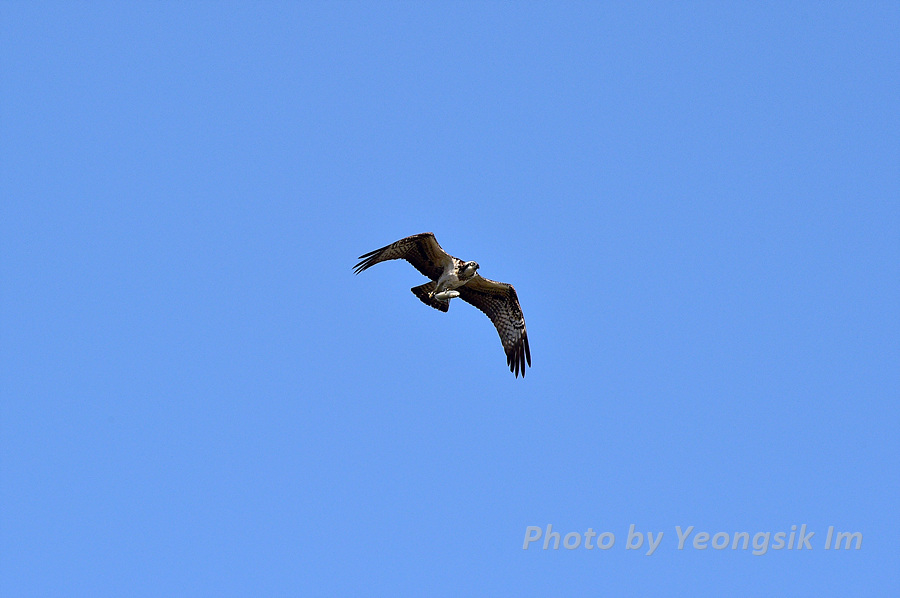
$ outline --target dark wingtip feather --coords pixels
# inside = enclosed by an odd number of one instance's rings
[[[524,379],[526,372],[526,365],[531,366],[530,346],[526,335],[523,336],[519,343],[512,347],[507,352],[507,363],[511,372],[518,378],[520,374]]]
[[[375,252],[371,252],[360,257],[360,262],[354,266],[354,270],[355,274],[358,274],[372,266],[377,258],[374,254],[381,250],[376,250]]]
[[[521,345],[516,345],[507,351],[507,362],[511,372],[518,378],[521,372],[523,379],[525,375],[525,359]]]
[[[525,367],[525,360],[524,353],[522,349],[521,345],[516,348],[518,353],[520,370],[523,378],[525,377],[526,368]]]
[[[378,260],[381,253],[390,246],[387,246],[368,252],[358,257],[357,259],[362,260],[354,266],[354,271],[356,275],[367,269],[379,261]]]

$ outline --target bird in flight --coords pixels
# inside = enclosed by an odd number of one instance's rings
[[[360,261],[353,270],[357,274],[380,262],[397,259],[404,259],[432,281],[410,289],[424,303],[443,312],[448,312],[450,300],[457,297],[479,309],[487,315],[496,327],[505,351],[510,369],[518,378],[520,371],[524,378],[526,364],[531,365],[530,350],[524,318],[515,289],[512,285],[483,278],[477,272],[480,266],[476,261],[464,261],[450,255],[441,248],[432,232],[428,232],[407,237],[384,247],[360,256]]]

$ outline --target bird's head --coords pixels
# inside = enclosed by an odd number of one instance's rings
[[[469,278],[475,275],[476,272],[480,267],[478,263],[474,261],[470,261],[465,263],[463,269],[463,274],[462,272],[464,278]]]

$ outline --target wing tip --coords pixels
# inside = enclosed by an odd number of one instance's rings
[[[353,267],[354,273],[358,275],[360,273],[378,262],[378,257],[383,249],[379,249],[372,252],[370,252],[359,257],[361,261]]]
[[[520,373],[524,380],[526,372],[526,365],[531,366],[530,348],[526,336],[523,335],[523,338],[507,352],[507,363],[511,372],[518,378]]]
[[[529,366],[531,366],[531,360],[530,347],[527,336],[527,332],[524,332],[522,338],[523,343],[525,352],[526,359]]]

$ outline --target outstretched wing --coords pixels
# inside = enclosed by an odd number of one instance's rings
[[[379,249],[365,254],[359,257],[360,261],[354,268],[355,273],[357,274],[380,262],[396,259],[404,259],[414,266],[419,272],[434,281],[438,280],[447,265],[452,263],[452,257],[442,249],[431,232],[427,232],[405,238]]]
[[[520,372],[524,378],[526,365],[531,365],[530,350],[524,318],[514,287],[510,284],[493,281],[477,275],[466,284],[457,289],[460,293],[460,298],[476,307],[487,315],[495,325],[507,356],[507,363],[517,378]]]

